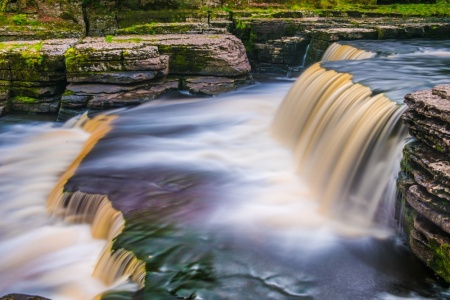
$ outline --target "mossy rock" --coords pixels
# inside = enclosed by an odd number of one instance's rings
[[[171,34],[194,33],[201,33],[209,28],[208,24],[204,23],[149,23],[151,24],[136,25],[129,27],[117,30],[116,33],[117,35],[138,34]]]
[[[141,36],[143,43],[150,45],[157,46],[160,53],[169,56],[169,73],[173,75],[195,75],[218,76],[226,77],[229,76],[241,76],[250,73],[250,66],[246,54],[245,49],[241,41],[232,35],[216,34],[207,35],[191,34],[187,35],[161,35]],[[114,37],[114,41],[126,40],[131,37],[123,36]]]
[[[53,97],[40,99],[22,96],[18,96],[10,99],[10,103],[11,111],[33,113],[55,113],[58,111],[60,100],[60,96]]]
[[[128,11],[124,10],[119,13],[117,17],[119,26],[119,28],[125,28],[137,25],[143,25],[154,22],[157,23],[178,23],[182,22],[207,23],[209,19],[209,15],[207,11],[179,10],[145,11]]]
[[[11,87],[11,91],[12,95],[19,96],[29,97],[34,98],[39,98],[52,96],[63,93],[63,92],[65,88],[65,84],[61,84],[63,85],[51,85],[47,86],[31,87],[23,87],[15,86]]]

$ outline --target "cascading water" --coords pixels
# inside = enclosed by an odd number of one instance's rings
[[[12,292],[43,295],[53,299],[90,299],[113,287],[123,291],[111,297],[155,299],[185,298],[200,299],[353,299],[446,298],[448,289],[392,238],[372,238],[369,224],[390,178],[404,130],[398,123],[401,97],[413,88],[431,86],[449,79],[444,75],[450,59],[443,54],[444,46],[438,55],[427,51],[352,61],[330,61],[312,66],[293,84],[288,80],[268,82],[207,100],[176,95],[128,110],[119,111],[88,120],[83,117],[60,128],[44,125],[2,125],[8,118],[0,119],[0,212],[2,223],[0,238],[0,253],[4,262],[0,264],[0,295]],[[331,214],[367,226],[352,238],[336,234],[336,223],[319,212],[321,204]],[[376,46],[360,43],[362,48],[377,54]],[[342,48],[335,46],[345,56],[330,55],[338,59],[352,58]],[[129,278],[136,284],[115,287]],[[279,145],[278,138],[293,151]],[[402,81],[406,73],[411,82]],[[434,49],[429,44],[424,49]]]
[[[356,60],[369,59],[375,57],[376,53],[353,47],[349,45],[343,45],[338,43],[334,43],[329,46],[322,57],[322,61],[326,61],[349,60]]]
[[[322,209],[348,221],[358,222],[358,225],[367,227],[371,225],[387,184],[395,160],[399,153],[401,142],[406,136],[406,131],[399,123],[400,114],[404,111],[399,106],[381,94],[373,96],[370,88],[352,82],[350,74],[328,71],[316,63],[302,74],[291,89],[276,115],[273,126],[275,135],[284,143],[293,149],[297,171],[303,176],[322,204]],[[332,46],[332,50],[340,51]]]

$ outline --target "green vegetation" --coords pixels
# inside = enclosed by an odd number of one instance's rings
[[[105,35],[105,40],[107,43],[111,43],[113,39],[113,36],[111,35],[107,35],[106,37]]]
[[[76,93],[70,90],[68,90],[66,89],[63,94],[63,96],[71,96],[76,94]]]
[[[16,96],[13,101],[16,101],[29,104],[37,103],[38,102],[36,98],[34,98],[23,96]]]
[[[67,71],[72,72],[77,72],[80,63],[83,63],[89,61],[89,57],[85,54],[73,48],[69,48],[64,54]]]
[[[143,39],[141,38],[125,38],[127,39],[119,38],[113,38],[112,42],[113,41],[117,43],[139,43],[143,41]]]
[[[21,55],[25,61],[25,63],[27,67],[32,69],[37,65],[41,65],[43,61],[44,58],[41,52],[42,46],[42,41],[38,43],[27,47],[27,50],[21,52]]]
[[[428,245],[432,250],[436,254],[432,258],[429,263],[430,266],[434,271],[448,282],[450,282],[450,245],[446,244],[438,244],[435,240],[431,240]]]
[[[161,54],[166,54],[171,57],[170,62],[170,66],[173,72],[182,74],[191,73],[198,73],[204,70],[208,64],[207,57],[197,55],[189,46],[177,45],[172,46],[168,45],[158,45],[159,50]]]
[[[19,25],[26,25],[28,23],[27,16],[23,14],[17,14],[19,15],[15,15],[11,18],[14,24]]]
[[[421,16],[428,17],[435,16],[439,17],[446,16],[450,16],[450,4],[448,0],[437,0],[436,4],[403,4],[377,5],[375,0],[359,0],[355,1],[347,0],[312,0],[296,1],[292,0],[284,1],[271,1],[268,3],[256,3],[244,5],[238,5],[232,1],[225,1],[225,6],[219,9],[229,12],[240,13],[246,12],[251,14],[250,17],[274,17],[281,12],[290,11],[309,11],[321,15],[326,15],[331,11],[350,12],[359,12],[363,14],[386,14],[388,15],[397,14],[405,16]]]
[[[17,52],[19,56],[20,54],[20,59],[13,61],[24,65],[28,70],[33,69],[37,66],[42,64],[44,57],[41,51],[43,46],[42,42],[34,43],[18,42],[16,43],[0,43],[0,50],[4,50],[10,53],[14,53],[14,50],[21,49]]]

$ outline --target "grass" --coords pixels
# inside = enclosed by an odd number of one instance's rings
[[[362,0],[358,1],[338,0],[306,0],[301,2],[297,1],[283,1],[287,2],[281,5],[276,3],[268,4],[263,7],[247,5],[247,6],[219,8],[228,12],[239,10],[247,11],[256,14],[262,14],[268,17],[276,13],[288,10],[291,11],[311,11],[320,14],[328,10],[341,11],[358,11],[362,13],[393,14],[399,14],[405,16],[440,17],[445,17],[450,16],[450,0],[438,0],[436,4],[403,4],[381,5],[376,5],[376,0]]]

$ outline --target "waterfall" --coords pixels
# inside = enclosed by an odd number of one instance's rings
[[[371,52],[356,48],[349,45],[342,45],[338,43],[334,43],[328,47],[323,56],[321,61],[326,61],[349,60],[359,60],[372,58],[376,56],[376,53]]]
[[[83,115],[73,126],[79,126],[85,131],[91,133],[89,137],[78,155],[62,176],[51,192],[47,202],[48,208],[54,216],[60,217],[69,222],[76,223],[86,223],[91,225],[91,233],[94,238],[107,240],[107,244],[104,248],[96,267],[93,275],[101,280],[108,285],[114,284],[119,279],[129,277],[141,287],[144,287],[145,273],[145,263],[137,259],[133,253],[124,249],[112,250],[112,240],[118,236],[123,230],[125,221],[121,212],[114,209],[110,201],[106,195],[94,194],[88,194],[77,191],[73,193],[68,192],[64,192],[64,187],[68,180],[75,174],[76,170],[82,161],[100,139],[104,137],[111,129],[111,122],[117,117],[112,115],[100,115],[92,119],[88,119],[87,115]]]
[[[391,174],[393,165],[398,153],[398,146],[407,134],[399,119],[404,109],[387,98],[383,94],[373,95],[371,89],[360,84],[352,82],[352,75],[325,69],[318,63],[309,68],[297,79],[277,112],[272,126],[274,134],[280,141],[292,149],[297,172],[307,181],[311,189],[320,200],[322,210],[328,214],[365,226],[371,225]]]

